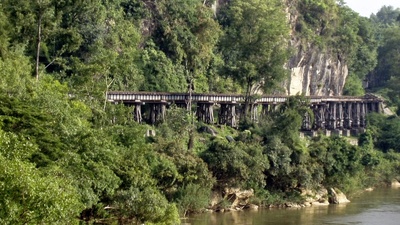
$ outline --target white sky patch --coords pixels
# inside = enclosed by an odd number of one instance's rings
[[[380,10],[382,6],[386,5],[387,6],[392,6],[395,8],[400,8],[400,0],[343,0],[347,3],[345,4],[354,10],[354,11],[358,12],[361,16],[368,17],[373,13],[375,14]]]

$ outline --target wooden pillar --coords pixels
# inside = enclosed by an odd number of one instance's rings
[[[352,127],[355,128],[361,127],[360,126],[360,116],[361,110],[360,103],[358,102],[356,102],[352,105],[354,106],[353,113],[354,122]]]
[[[156,122],[157,111],[156,108],[156,104],[148,104],[150,108],[150,112],[149,117],[150,124],[155,124]]]
[[[142,121],[141,106],[142,103],[139,101],[137,102],[135,102],[134,105],[134,109],[133,116],[135,121],[139,123],[143,122]]]
[[[326,123],[325,110],[326,112],[326,104],[322,104],[320,105],[316,105],[315,112],[314,110],[315,120],[316,121],[315,124],[317,129],[325,129]]]
[[[196,115],[199,121],[201,121],[208,124],[213,124],[214,122],[213,107],[214,103],[208,102],[206,103],[198,103],[197,106]]]
[[[236,103],[233,103],[229,104],[221,104],[221,106],[218,115],[219,124],[224,124],[228,125],[232,127],[237,127],[238,124],[237,124]]]
[[[258,122],[259,117],[258,108],[258,104],[252,104],[251,107],[251,120],[255,122]]]
[[[227,122],[227,116],[228,112],[227,111],[228,105],[226,104],[221,104],[220,107],[218,114],[218,123],[221,124],[226,124]]]
[[[376,102],[377,106],[377,113],[383,113],[383,103],[381,102]]]
[[[148,105],[147,110],[148,108],[148,114],[146,119],[150,124],[154,124],[162,122],[165,120],[166,108],[166,104],[168,104],[164,101],[161,102],[151,103],[146,104]]]
[[[204,116],[205,108],[204,110],[205,105],[201,103],[198,103],[197,105],[196,112],[196,116],[198,121],[206,122],[204,120]]]
[[[330,129],[335,130],[337,127],[337,107],[335,102],[329,102],[328,105],[329,124],[328,129]]]
[[[261,109],[261,115],[259,116],[263,117],[267,116],[269,113],[269,104],[262,104]]]
[[[167,102],[164,101],[161,105],[161,117],[162,121],[165,121],[166,109]]]
[[[304,116],[303,114],[303,120],[301,129],[304,130],[311,130],[312,128],[311,117],[309,113],[307,111]]]
[[[325,121],[325,117],[324,106],[323,104],[320,104],[312,106],[312,108],[314,116],[314,122],[313,129],[317,130],[320,129],[324,129]]]
[[[375,102],[367,102],[369,103],[365,103],[369,105],[367,113],[377,112],[376,106]]]
[[[367,108],[367,104],[363,102],[364,103],[361,103],[360,121],[360,126],[362,127],[366,127],[366,120]]]
[[[340,102],[338,103],[337,104],[337,128],[339,129],[343,129],[344,121],[343,109],[344,105],[344,104]]]
[[[382,111],[383,111],[381,102],[377,101],[372,102],[368,103],[371,105],[371,110],[366,113],[369,113],[371,112],[376,113],[382,113]]]
[[[209,110],[209,122],[210,124],[214,124],[215,120],[214,122],[214,107],[213,109],[214,104],[215,103],[209,105],[209,107],[208,112]]]
[[[273,104],[271,106],[270,112],[277,112],[279,108],[277,103],[275,102],[273,102]]]
[[[352,107],[353,103],[351,102],[346,102],[345,105],[344,112],[345,116],[344,121],[344,128],[349,129],[351,129],[352,125]]]
[[[236,105],[232,104],[230,109],[230,123],[232,127],[237,127],[236,116]]]

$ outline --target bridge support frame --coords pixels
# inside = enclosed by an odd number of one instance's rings
[[[132,115],[133,119],[140,123],[144,121],[152,123],[162,122],[165,118],[166,109],[169,103],[188,107],[192,101],[195,106],[197,103],[197,108],[190,108],[196,110],[196,115],[198,120],[211,124],[215,122],[213,105],[219,105],[218,118],[218,123],[228,125],[234,127],[238,127],[238,118],[242,112],[240,104],[245,102],[243,96],[231,94],[216,94],[180,93],[129,92],[107,92],[107,98],[110,102],[115,103],[121,102],[126,105],[133,106]],[[320,130],[331,131],[335,134],[337,130],[345,131],[361,131],[365,129],[366,125],[366,115],[371,112],[381,113],[383,110],[382,100],[375,96],[371,95],[366,95],[362,97],[342,96],[310,96],[311,107],[315,120],[311,121],[311,115],[304,114],[302,128],[304,130],[312,130],[316,131]],[[256,122],[259,120],[259,114],[264,115],[273,112],[278,113],[276,109],[290,97],[287,96],[262,96],[254,100],[251,106],[251,119]],[[261,106],[261,110],[257,109]]]
[[[202,103],[197,103],[197,107],[196,114],[198,121],[201,121],[208,124],[214,124],[215,120],[214,119],[214,107],[213,109],[214,103],[212,102],[200,102]]]
[[[236,127],[238,126],[237,122],[237,118],[236,107],[239,105],[235,103],[223,103],[225,104],[220,104],[220,108],[219,112],[218,117],[219,124],[226,124],[232,127]]]
[[[149,114],[147,120],[150,122],[148,123],[155,124],[161,122],[163,122],[165,119],[167,102],[163,101],[160,102],[152,103],[150,103],[148,104],[149,108],[148,112]]]
[[[140,101],[134,101],[136,102],[132,105],[135,107],[133,107],[134,109],[132,113],[133,113],[133,118],[136,122],[141,123],[142,121],[142,115],[141,108],[142,102]]]

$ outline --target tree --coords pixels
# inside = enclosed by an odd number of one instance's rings
[[[357,146],[353,146],[344,139],[340,137],[316,137],[309,147],[312,160],[317,162],[320,166],[319,169],[323,171],[323,177],[322,184],[328,187],[337,187],[346,192],[357,188],[356,186],[360,187],[363,185],[360,179],[363,174],[363,166],[360,161],[363,155],[361,149]]]
[[[147,187],[143,189],[131,188],[128,190],[122,190],[117,193],[115,198],[116,202],[114,203],[116,207],[118,207],[119,211],[118,215],[121,221],[126,220],[133,220],[137,223],[155,224],[166,225],[172,225],[180,223],[179,217],[176,206],[168,203],[164,196],[154,187]]]
[[[0,97],[1,106],[0,109],[0,128],[5,131],[22,135],[27,138],[31,138],[32,142],[38,145],[38,150],[33,153],[31,160],[39,166],[44,166],[55,161],[57,159],[64,153],[62,150],[65,145],[61,141],[59,136],[53,135],[56,129],[53,125],[53,122],[50,115],[31,105],[22,103],[20,98],[11,98],[7,96]]]
[[[29,57],[24,56],[25,47],[22,45],[11,47],[9,43],[6,41],[3,46],[0,46],[0,50],[1,54],[0,59],[0,91],[2,94],[6,94],[13,97],[19,97],[26,96],[28,92],[32,87],[32,80],[30,79],[31,75],[32,67]],[[6,40],[6,38],[1,40]]]
[[[372,14],[371,16],[371,20],[376,23],[378,23],[382,26],[388,26],[392,25],[396,23],[398,18],[400,14],[400,10],[399,8],[395,8],[392,6],[387,6],[385,5],[380,8],[380,9],[376,14]]]
[[[7,160],[0,154],[0,193],[2,197],[0,201],[2,206],[0,210],[0,223],[5,224],[78,224],[77,218],[83,207],[79,200],[75,187],[72,186],[68,180],[58,178],[54,176],[47,176],[43,174],[32,164],[18,160]]]
[[[39,78],[39,70],[40,56],[42,40],[42,32],[43,20],[45,16],[45,13],[49,11],[51,6],[51,2],[48,0],[37,0],[36,10],[37,28],[37,38],[36,57],[36,73],[35,73],[37,81]]]
[[[0,193],[1,197],[0,202],[2,206],[0,210],[0,224],[78,224],[78,216],[83,207],[79,200],[77,191],[73,185],[71,185],[71,180],[60,177],[60,171],[52,170],[38,170],[34,164],[27,161],[36,150],[39,147],[23,136],[19,136],[12,133],[0,130]]]
[[[309,29],[312,33],[323,36],[329,37],[334,31],[336,27],[338,6],[335,0],[301,0],[297,2],[300,15],[303,19],[305,23],[305,27],[302,28],[302,30]]]
[[[288,25],[285,15],[282,2],[277,0],[269,1],[255,0],[245,1],[235,0],[230,2],[222,12],[220,19],[222,25],[225,32],[220,44],[222,54],[226,64],[225,73],[232,77],[238,82],[242,84],[245,90],[246,101],[245,108],[247,113],[250,100],[250,95],[258,92],[260,90],[253,90],[254,85],[259,85],[262,92],[266,92],[277,85],[287,74],[283,66],[288,58],[287,44],[289,32]]]
[[[139,54],[138,48],[140,40],[140,35],[139,30],[135,24],[125,18],[123,8],[119,5],[120,1],[90,2],[84,2],[73,0],[59,3],[58,8],[62,18],[62,26],[58,33],[55,45],[59,50],[63,52],[61,60],[57,61],[52,69],[56,69],[61,70],[61,77],[70,82],[79,93],[83,92],[87,95],[96,95],[103,96],[108,89],[119,90],[138,90],[143,78],[138,66]]]
[[[343,92],[344,95],[353,96],[360,96],[364,95],[365,91],[364,92],[363,84],[359,77],[357,77],[354,73],[350,73],[346,79],[346,81]]]
[[[158,49],[154,44],[148,43],[147,47],[143,50],[141,58],[142,60],[142,68],[144,76],[146,80],[143,85],[140,89],[146,91],[173,92],[187,92],[187,81],[184,67],[179,64],[174,64],[170,57],[169,59],[164,52]]]
[[[356,75],[362,81],[368,73],[376,66],[377,49],[378,43],[375,38],[375,29],[367,18],[361,17],[355,12],[347,6],[342,6],[338,8],[338,23],[337,28],[333,34],[331,46],[335,47],[340,54],[344,57],[349,66],[349,73]]]
[[[378,72],[385,81],[389,81],[391,77],[396,78],[400,77],[400,50],[399,46],[400,42],[400,27],[393,27],[387,29],[384,34],[383,45],[379,49],[379,57]]]
[[[47,43],[53,32],[55,32],[57,25],[59,21],[55,14],[55,6],[52,0],[19,1],[13,1],[5,0],[3,7],[5,8],[8,15],[10,24],[16,28],[13,31],[11,36],[14,41],[21,43],[27,43],[28,49],[27,49],[31,57],[35,59],[35,76],[38,81],[39,75],[41,73],[40,62],[44,59],[44,63],[48,64],[49,57],[48,59]]]
[[[392,150],[396,152],[400,152],[400,145],[397,140],[399,138],[399,134],[398,131],[400,131],[400,119],[397,117],[393,117],[385,118],[382,116],[378,115],[374,115],[369,117],[370,124],[376,128],[377,128],[377,133],[375,139],[375,146],[384,152],[388,152]]]
[[[151,145],[148,144],[143,136],[144,131],[144,127],[136,124],[131,124],[128,126],[117,126],[111,127],[106,131],[112,138],[117,146],[115,156],[110,163],[116,164],[114,166],[110,166],[118,176],[122,182],[118,189],[113,195],[109,196],[111,200],[110,204],[117,208],[113,213],[122,219],[132,219],[136,221],[172,224],[176,223],[178,216],[177,210],[175,205],[168,202],[163,184],[168,182],[170,177],[173,177],[174,164],[170,160],[160,157],[154,150]],[[155,174],[156,171],[160,173]]]
[[[262,149],[260,145],[240,142],[229,142],[226,140],[220,140],[216,139],[211,144],[207,151],[201,153],[200,156],[208,165],[209,169],[217,180],[217,184],[219,188],[231,187],[258,188],[265,186],[265,178],[263,173],[269,166],[268,160],[262,153]]]
[[[172,58],[174,63],[179,64],[183,66],[189,91],[203,92],[208,91],[206,74],[206,70],[209,66],[214,54],[214,49],[217,43],[220,32],[220,28],[218,24],[214,19],[211,9],[197,0],[181,0],[173,1],[163,0],[158,2],[153,13],[158,22],[154,32],[153,39],[156,44],[168,57]]]
[[[400,10],[392,7],[383,6],[380,10],[376,15],[372,15],[371,19],[374,23],[375,27],[377,27],[376,34],[376,38],[379,42],[378,55],[378,62],[376,67],[374,71],[369,75],[369,79],[372,87],[381,87],[386,86],[389,84],[397,83],[396,77],[399,77],[398,68],[399,63],[398,62],[399,58],[398,47],[400,35],[400,27],[397,18],[400,14]],[[388,89],[396,90],[391,87]],[[392,100],[396,100],[393,96]]]

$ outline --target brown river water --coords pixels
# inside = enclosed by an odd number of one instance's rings
[[[297,209],[264,209],[257,211],[246,211],[218,213],[208,213],[193,215],[186,219],[182,220],[182,224],[189,225],[262,225],[266,224],[281,225],[295,225],[299,224],[310,225],[318,225],[322,224],[335,225],[400,225],[400,188],[382,188],[369,192],[363,193],[351,199],[351,202],[346,204],[323,206],[314,206]]]

